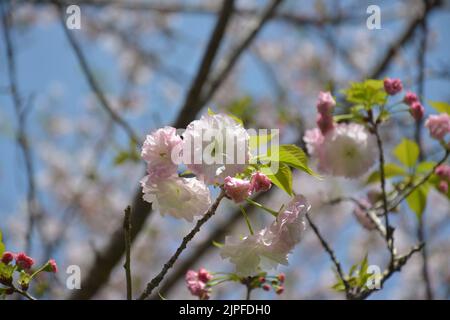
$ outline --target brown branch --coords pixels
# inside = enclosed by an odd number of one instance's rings
[[[281,4],[282,0],[273,0],[264,10],[255,26],[251,29],[243,39],[236,47],[232,49],[230,54],[221,63],[222,68],[220,69],[209,83],[207,90],[202,96],[200,104],[205,105],[213,96],[222,83],[224,82],[235,65],[239,59],[241,55],[248,47],[253,41],[267,22],[268,22],[275,12],[278,6]]]
[[[379,78],[387,69],[389,65],[391,60],[398,52],[402,47],[410,41],[415,33],[416,29],[421,25],[422,19],[422,15],[418,15],[410,21],[404,31],[397,40],[393,42],[393,43],[386,52],[384,56],[380,60],[373,70],[368,76],[368,78]],[[425,15],[442,5],[442,0],[431,0],[426,7],[424,13]]]
[[[124,212],[124,221],[123,226],[124,230],[125,256],[125,262],[123,266],[125,270],[126,276],[126,284],[127,300],[132,300],[132,289],[131,266],[130,256],[131,246],[131,221],[130,219],[131,209],[129,205]]]
[[[320,242],[323,248],[328,254],[335,266],[340,279],[343,283],[345,288],[347,298],[350,298],[351,294],[350,289],[351,291],[351,288],[348,282],[342,269],[341,265],[336,256],[333,250],[321,234],[317,226],[314,224],[310,218],[308,213],[306,213],[306,217],[313,231],[316,235]]]
[[[189,90],[184,103],[178,116],[176,122],[179,125],[176,127],[185,127],[190,121],[200,110],[203,105],[199,99],[199,97],[204,86],[206,80],[210,72],[211,67],[219,49],[228,24],[233,12],[234,4],[234,0],[225,0],[219,17],[205,51],[195,78]]]
[[[379,156],[380,185],[382,193],[382,197],[383,213],[385,220],[385,228],[386,232],[385,234],[385,238],[390,255],[390,263],[393,264],[395,254],[393,232],[394,234],[394,228],[390,226],[389,221],[389,212],[387,195],[386,190],[386,181],[384,167],[385,169],[384,151],[381,137],[378,130],[378,122],[373,123],[373,131],[376,137],[377,144]]]
[[[28,222],[25,243],[25,251],[30,255],[31,249],[32,235],[36,220],[39,215],[36,192],[36,187],[34,175],[34,168],[30,146],[26,128],[26,123],[29,109],[25,107],[19,93],[14,47],[12,42],[10,26],[12,22],[11,9],[5,2],[1,6],[3,33],[6,46],[7,65],[9,80],[9,87],[18,124],[16,139],[23,156],[25,164],[25,170],[27,182],[27,200]]]
[[[406,264],[413,254],[423,249],[424,244],[422,243],[412,248],[406,255],[395,258],[392,264],[390,264],[389,268],[384,271],[382,276],[380,280],[381,288],[384,284],[394,273],[401,271],[402,267]],[[354,299],[360,300],[368,298],[372,293],[379,289],[368,289],[364,290],[353,296]]]
[[[209,209],[202,218],[198,220],[194,228],[183,238],[182,242],[176,251],[171,257],[164,265],[161,271],[148,283],[146,288],[142,294],[140,295],[139,300],[146,299],[152,292],[161,282],[164,278],[167,273],[173,266],[182,252],[186,249],[187,245],[194,237],[200,230],[201,226],[205,223],[215,214],[218,207],[221,201],[225,196],[224,190],[222,190],[218,196],[215,201]]]
[[[53,0],[53,2],[61,12],[60,17],[60,23],[65,35],[73,50],[77,58],[82,71],[89,85],[103,108],[113,121],[125,131],[131,141],[139,144],[140,140],[130,125],[113,109],[96,79],[87,61],[87,59],[82,49],[77,40],[70,30],[65,26],[64,13],[61,3],[57,0]]]

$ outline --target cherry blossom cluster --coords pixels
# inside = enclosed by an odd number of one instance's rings
[[[272,184],[269,178],[261,172],[257,171],[258,172],[253,173],[250,180],[235,178],[229,176],[225,178],[224,188],[227,196],[235,202],[238,203],[242,202],[254,193],[259,192],[264,192],[270,189]]]
[[[26,291],[28,290],[30,282],[35,276],[41,272],[45,272],[54,273],[58,272],[58,268],[54,259],[51,259],[36,270],[32,271],[32,268],[35,264],[34,259],[23,252],[15,253],[8,251],[3,251],[0,261],[0,284],[4,285],[7,288],[2,288],[5,294],[11,294],[17,291],[13,283],[14,274],[15,272],[19,273],[19,278],[17,281],[21,290]]]
[[[192,295],[199,297],[200,300],[205,300],[209,299],[211,290],[209,282],[213,278],[212,274],[205,269],[201,267],[198,271],[190,270],[186,273],[185,278],[186,284],[188,288]]]
[[[318,169],[321,173],[350,178],[356,178],[367,172],[368,169],[373,165],[376,158],[376,142],[374,136],[362,125],[355,123],[335,123],[332,113],[335,105],[335,101],[329,92],[321,92],[318,99],[317,106],[318,115],[317,120],[317,128],[306,131],[303,139],[306,143],[309,154],[318,161]]]
[[[247,290],[251,291],[257,289],[261,289],[265,291],[270,291],[272,288],[275,293],[279,295],[284,292],[285,275],[281,273],[277,275],[269,275],[265,272],[262,272],[253,276],[242,276],[232,273],[211,273],[202,267],[198,271],[192,270],[188,270],[185,276],[186,285],[191,294],[197,297],[201,300],[208,300],[212,291],[212,288],[226,282],[237,282],[247,287]]]
[[[194,217],[203,215],[211,204],[211,196],[207,185],[221,185],[226,181],[231,184],[230,178],[244,171],[248,163],[249,155],[248,145],[249,135],[243,126],[230,116],[223,114],[208,114],[189,124],[182,135],[178,135],[176,129],[171,127],[160,128],[147,136],[142,148],[141,156],[147,163],[147,175],[141,181],[145,200],[154,204],[155,208],[163,215],[167,214],[176,217],[192,221]],[[178,169],[183,165],[196,177],[188,178],[178,176]],[[256,177],[251,189],[261,189],[260,180]],[[233,161],[234,155],[242,155],[242,161]],[[233,148],[226,148],[229,141],[234,142]],[[238,196],[245,197],[245,191]],[[233,194],[237,197],[237,191]]]
[[[305,216],[310,209],[310,205],[302,195],[296,195],[279,211],[275,220],[267,227],[254,233],[244,237],[226,236],[225,243],[221,249],[221,258],[228,259],[235,265],[235,273],[241,276],[250,276],[255,274],[266,268],[276,268],[279,264],[288,265],[288,255],[300,241],[305,230]]]

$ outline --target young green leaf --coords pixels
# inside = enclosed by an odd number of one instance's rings
[[[3,242],[2,233],[0,229],[0,256],[2,255],[5,250],[5,246]]]
[[[407,175],[407,174],[406,170],[401,167],[397,165],[392,163],[389,163],[384,165],[384,171],[386,180],[387,179],[398,176],[403,176]],[[380,172],[378,171],[373,171],[368,178],[366,182],[367,184],[376,183],[380,181]]]
[[[412,211],[416,214],[416,216],[420,219],[426,207],[427,202],[428,186],[427,186],[422,185],[414,190],[407,198],[406,200],[408,205]]]
[[[405,138],[394,148],[393,153],[397,160],[407,167],[412,168],[416,163],[418,159],[419,155],[419,148],[417,144],[413,141]]]
[[[440,113],[445,113],[450,114],[450,104],[448,103],[437,101],[428,101],[428,102],[434,109]]]
[[[261,168],[261,172],[267,175],[271,182],[291,196],[293,195],[292,184],[292,174],[291,170],[288,165],[279,162],[278,171],[274,173],[270,168],[271,167],[263,166]]]

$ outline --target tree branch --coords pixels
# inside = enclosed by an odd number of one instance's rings
[[[124,267],[126,275],[126,284],[127,300],[132,300],[132,289],[131,266],[130,256],[131,246],[131,234],[130,236],[131,228],[131,221],[130,219],[131,209],[129,205],[125,210],[123,229],[124,227],[124,232],[125,238],[124,236],[125,248],[125,260]]]
[[[162,281],[169,270],[174,264],[177,260],[181,253],[186,249],[187,245],[194,237],[200,230],[201,226],[209,220],[215,213],[221,201],[225,196],[224,190],[222,190],[218,196],[215,201],[209,209],[202,218],[198,220],[194,228],[183,238],[182,242],[176,251],[168,261],[164,265],[161,271],[148,283],[146,288],[139,298],[139,300],[146,299],[152,292],[155,288],[159,286],[160,282]]]

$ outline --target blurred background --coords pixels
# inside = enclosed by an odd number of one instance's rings
[[[242,118],[247,128],[279,128],[282,142],[303,145],[301,138],[305,130],[315,126],[315,101],[320,90],[330,90],[339,99],[348,82],[371,78],[397,77],[403,79],[404,87],[421,95],[428,113],[435,112],[427,106],[427,99],[449,102],[450,58],[450,1],[412,0],[383,1],[269,0],[202,0],[79,0],[61,1],[39,0],[2,0],[1,5],[0,80],[0,228],[8,251],[25,251],[41,263],[55,257],[60,268],[56,278],[44,277],[30,290],[38,297],[46,299],[123,299],[125,295],[125,277],[123,269],[123,209],[130,204],[133,209],[132,269],[134,296],[138,295],[179,245],[182,238],[192,227],[192,223],[161,216],[140,199],[139,181],[144,175],[145,166],[139,157],[139,147],[148,132],[165,125],[182,128],[210,108],[217,112],[228,111]],[[312,205],[312,216],[347,270],[369,253],[369,263],[384,267],[388,260],[385,244],[376,233],[363,229],[352,215],[352,203],[328,205],[329,200],[348,195],[362,197],[371,189],[363,181],[328,178],[321,181],[297,172],[294,178],[294,190],[307,196]],[[450,295],[450,208],[448,199],[432,191],[423,217],[430,292],[426,292],[423,255],[417,254],[370,299],[448,299]],[[191,243],[159,289],[166,299],[192,298],[184,284],[185,270],[203,267],[213,271],[233,271],[233,265],[222,260],[212,241],[223,242],[225,234],[247,234],[245,222],[236,206],[226,200],[218,212]],[[265,299],[343,299],[344,295],[330,289],[336,281],[331,262],[311,230],[307,230],[303,240],[290,257],[290,266],[278,269],[287,276],[285,294],[279,295],[258,290],[251,297]],[[382,128],[388,151],[404,137],[420,141],[426,159],[439,159],[438,146],[429,139],[427,131],[417,130],[411,116],[400,114]],[[404,205],[393,219],[398,250],[405,251],[418,241],[418,224],[415,215]],[[215,288],[211,299],[240,299],[245,297],[245,287],[231,282]],[[66,268],[73,264],[81,266],[82,290],[66,289]],[[369,30],[366,24],[368,6],[374,4],[381,8],[381,29]],[[66,8],[74,4],[80,7],[81,29],[68,30]],[[275,188],[258,200],[277,209],[288,197]],[[249,210],[254,225],[259,228],[267,222],[265,212]]]

